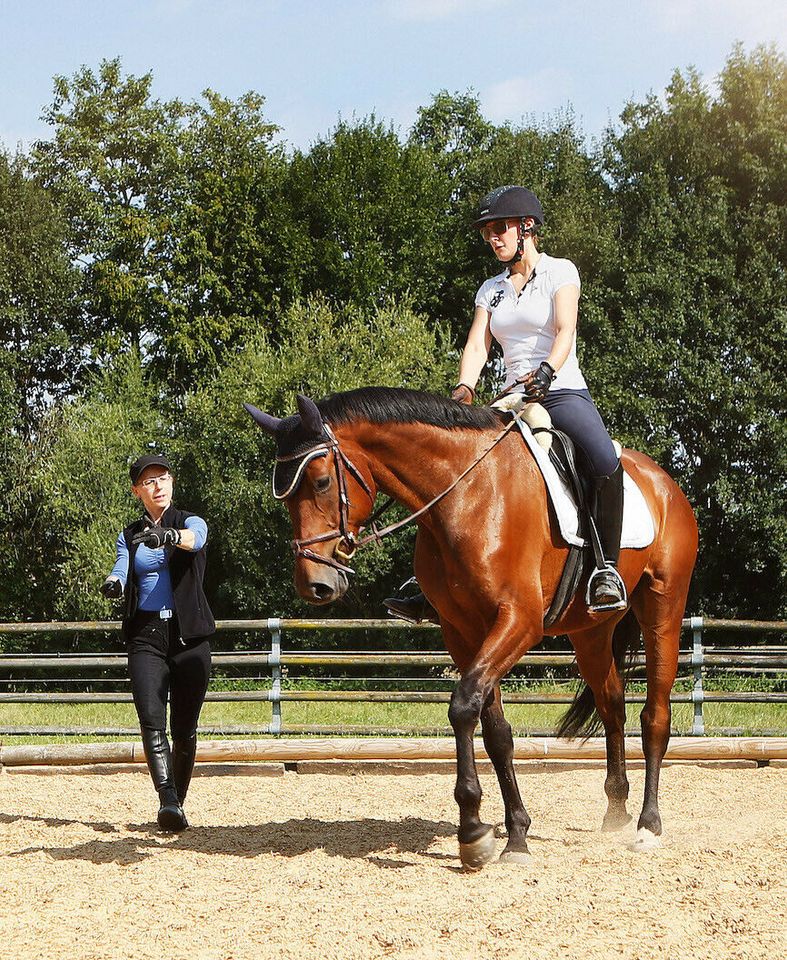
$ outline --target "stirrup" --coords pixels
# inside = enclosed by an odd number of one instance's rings
[[[603,567],[596,567],[589,576],[586,591],[585,601],[590,612],[600,612],[610,610],[623,609],[628,606],[628,598],[625,584],[616,567],[611,564]],[[621,598],[610,602],[594,604],[592,600],[594,581],[602,575],[611,576],[616,582]]]

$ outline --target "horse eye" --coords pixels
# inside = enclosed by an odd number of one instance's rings
[[[322,476],[317,478],[314,482],[314,486],[317,492],[322,493],[326,492],[330,488],[331,484],[331,476]]]

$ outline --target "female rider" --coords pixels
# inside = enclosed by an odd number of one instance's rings
[[[452,399],[470,405],[493,338],[502,346],[506,374],[505,389],[522,391],[527,401],[539,401],[549,412],[554,426],[572,437],[592,483],[590,506],[597,524],[607,566],[594,574],[590,586],[591,610],[615,609],[626,605],[625,587],[615,567],[619,557],[623,502],[623,471],[611,439],[592,400],[576,357],[576,332],[580,283],[577,267],[569,260],[553,257],[539,251],[537,234],[544,221],[542,206],[532,191],[520,186],[502,186],[483,197],[474,224],[505,270],[484,282],[476,294],[474,317],[460,362],[459,382],[452,392]],[[384,603],[393,614],[414,620],[433,619],[427,600],[420,594],[410,598],[387,598]]]
[[[172,506],[174,479],[168,459],[159,455],[145,455],[130,466],[131,490],[144,507],[144,515],[122,531],[117,540],[117,562],[100,590],[109,598],[126,597],[122,631],[128,644],[129,675],[148,766],[160,803],[157,820],[162,831],[179,831],[189,826],[182,808],[195,762],[197,722],[208,684],[211,662],[208,637],[215,631],[215,623],[201,585],[205,571],[207,527],[203,518]],[[166,736],[166,709],[168,692],[171,705],[172,750]]]

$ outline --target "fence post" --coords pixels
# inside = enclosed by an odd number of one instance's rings
[[[271,675],[272,683],[269,697],[272,703],[272,712],[270,726],[270,734],[279,735],[282,727],[281,708],[281,620],[277,618],[268,618],[267,627],[271,635],[271,652],[269,658],[269,664],[271,668]]]
[[[692,699],[694,710],[692,734],[696,736],[704,736],[704,726],[703,705],[704,701],[703,678],[703,668],[704,658],[702,638],[703,617],[690,617],[690,624],[693,634],[692,662],[694,682],[692,693]]]

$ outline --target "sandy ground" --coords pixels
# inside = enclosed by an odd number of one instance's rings
[[[7,958],[96,958],[222,960],[253,958],[526,958],[714,958],[779,958],[787,956],[787,768],[668,766],[662,774],[663,847],[646,855],[626,849],[635,827],[604,835],[598,829],[604,810],[603,773],[600,769],[543,770],[543,766],[524,770],[519,780],[530,813],[533,862],[525,867],[493,863],[479,874],[464,874],[458,869],[452,777],[444,775],[228,774],[195,777],[186,808],[193,826],[179,837],[156,833],[152,787],[143,772],[41,775],[4,771],[0,776],[0,956]],[[484,815],[491,822],[502,820],[502,807],[494,778],[484,775]],[[644,773],[635,769],[630,775],[635,813],[641,801]]]

